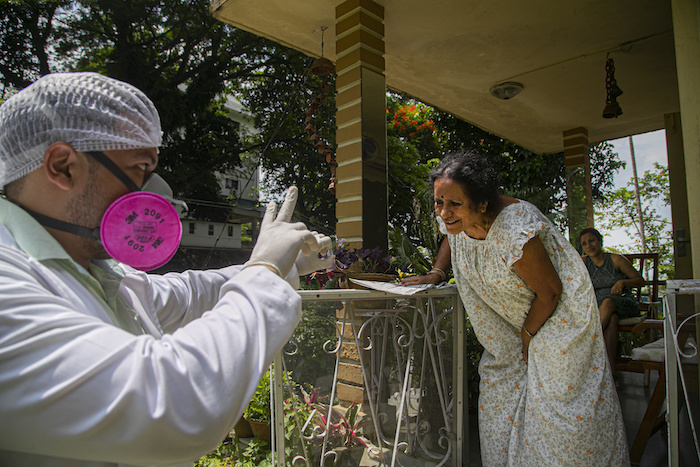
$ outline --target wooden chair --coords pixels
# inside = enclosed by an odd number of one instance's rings
[[[640,316],[620,320],[618,332],[634,335],[633,331],[637,325],[648,319],[657,319],[661,303],[659,299],[659,288],[661,284],[659,278],[659,260],[658,253],[637,253],[624,255],[640,273],[644,277],[648,277],[643,285],[632,289],[635,296],[640,304]],[[633,344],[628,347],[620,346],[615,363],[615,371],[624,371],[645,372],[645,385],[648,385],[648,370],[640,370],[637,365],[629,366]],[[654,326],[647,328],[636,328],[646,335],[645,343],[654,341],[659,331]]]
[[[666,424],[666,413],[663,409],[666,394],[665,361],[631,359],[627,364],[627,371],[659,371],[659,377],[634,440],[630,448],[630,460],[633,465],[639,464],[649,438]],[[663,320],[647,319],[633,327],[632,334],[639,335],[652,329],[660,332],[663,328]],[[688,337],[695,335],[695,323],[687,323],[679,334],[678,339],[679,348],[684,348]],[[692,382],[697,381],[697,364],[683,364],[683,371],[687,374],[686,379]]]
[[[628,318],[620,321],[620,330],[626,332],[630,332],[635,325],[647,318],[657,319],[656,313],[660,306],[659,295],[659,260],[658,253],[637,253],[624,255],[640,273],[644,277],[649,277],[642,286],[636,287],[632,289],[635,296],[640,303],[640,318]]]

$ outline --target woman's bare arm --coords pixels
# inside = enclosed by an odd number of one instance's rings
[[[432,268],[441,269],[446,275],[449,272],[451,263],[451,251],[447,237],[445,237],[441,245]],[[435,272],[424,275],[408,277],[402,280],[401,285],[435,284],[436,284],[444,280],[439,273]]]
[[[514,267],[521,278],[534,292],[535,296],[521,332],[521,337],[523,341],[523,360],[528,361],[528,348],[531,337],[535,335],[555,310],[562,292],[562,282],[551,261],[539,237],[535,237],[524,245],[522,258],[514,263]]]

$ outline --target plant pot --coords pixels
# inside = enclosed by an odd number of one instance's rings
[[[271,440],[271,428],[269,423],[260,421],[252,420],[248,420],[252,431],[252,434],[256,437],[270,444]]]
[[[360,465],[363,456],[366,449],[364,446],[355,446],[351,447],[339,447],[333,450],[337,453],[336,461],[335,459],[334,467],[356,467]]]
[[[239,438],[249,438],[253,436],[252,428],[249,422],[242,416],[234,426],[234,430],[236,434]]]

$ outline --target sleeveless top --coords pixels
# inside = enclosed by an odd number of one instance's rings
[[[620,280],[629,279],[626,275],[615,267],[610,253],[606,253],[604,263],[599,267],[594,264],[590,257],[585,256],[585,264],[594,287],[598,307],[607,298],[612,298],[615,303],[617,315],[623,314],[633,316],[638,313],[638,302],[629,287],[624,287],[621,295],[615,296],[611,294],[611,289],[614,284]]]

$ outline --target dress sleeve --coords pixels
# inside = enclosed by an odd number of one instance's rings
[[[537,208],[530,204],[520,200],[520,203],[511,206],[506,215],[504,221],[501,225],[506,227],[499,234],[509,242],[509,254],[504,258],[507,266],[512,267],[515,262],[522,258],[524,245],[536,236],[541,236],[549,230],[551,224],[541,212]]]

